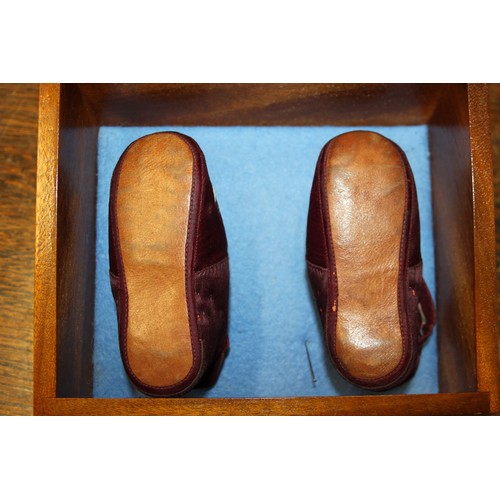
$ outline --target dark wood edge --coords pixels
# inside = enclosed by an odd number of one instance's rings
[[[138,126],[146,124],[153,126],[217,125],[221,126],[256,125],[374,125],[405,125],[426,123],[432,114],[442,88],[442,84],[416,83],[361,83],[172,83],[112,84],[80,83],[79,88],[86,101],[91,105],[101,125]]]
[[[468,84],[469,106],[469,120],[471,143],[471,159],[472,163],[474,211],[474,257],[475,279],[475,323],[476,333],[478,390],[491,392],[491,412],[496,413],[500,411],[498,376],[498,341],[496,307],[496,260],[493,163],[488,88],[486,84]]]
[[[490,392],[471,392],[469,393],[451,393],[406,395],[325,397],[288,398],[226,399],[195,398],[167,399],[142,398],[138,399],[83,399],[45,398],[38,414],[43,415],[202,415],[210,416],[279,415],[465,415],[488,414],[490,410]]]
[[[442,98],[433,115],[428,127],[431,168],[433,223],[435,254],[437,321],[436,331],[439,357],[439,387],[441,392],[451,393],[477,391],[477,359],[475,329],[474,250],[473,231],[473,207],[468,97],[466,84],[449,84],[443,89]]]
[[[60,86],[56,84],[41,84],[39,92],[39,114],[37,166],[36,221],[34,286],[34,375],[34,413],[40,412],[43,406],[42,399],[56,395],[56,278],[57,256],[57,181],[59,142],[59,118]]]
[[[92,397],[93,377],[93,349],[96,231],[98,131],[96,119],[90,107],[81,96],[78,86],[74,84],[61,85],[60,102],[57,215],[57,362],[56,393],[58,397]]]

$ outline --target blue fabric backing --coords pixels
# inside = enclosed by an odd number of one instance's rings
[[[172,130],[187,134],[197,141],[205,154],[210,175],[216,192],[228,237],[231,280],[229,329],[231,348],[217,385],[209,390],[195,390],[184,397],[271,397],[375,394],[354,387],[339,376],[331,364],[325,350],[318,318],[308,285],[305,263],[305,238],[310,189],[317,158],[322,147],[332,137],[360,127],[103,127],[99,130],[94,349],[94,397],[143,397],[129,382],[122,366],[117,339],[117,320],[108,278],[108,200],[111,175],[122,152],[134,140],[149,133]],[[383,134],[399,144],[407,155],[416,179],[420,209],[424,276],[435,298],[435,279],[428,134],[426,126],[402,126],[398,127],[363,127]],[[438,370],[436,331],[424,347],[419,370],[413,379],[388,393],[438,393]],[[306,341],[316,380],[313,384],[305,343]]]

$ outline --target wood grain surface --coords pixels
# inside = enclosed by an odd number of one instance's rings
[[[36,156],[38,108],[38,84],[0,84],[0,415],[28,415],[33,413],[32,397],[33,276],[34,254]],[[500,84],[490,84],[494,160],[495,164],[495,212],[496,226],[497,282],[500,277]],[[497,311],[500,311],[500,295],[497,288]],[[64,414],[62,406],[59,411]]]
[[[497,304],[497,324],[500,331],[500,323],[499,319],[500,307],[500,290],[499,285],[500,281],[500,84],[489,84],[492,125],[493,159],[494,157],[494,180],[495,202],[496,239],[496,264],[497,286],[496,300]],[[500,344],[499,349],[500,352]]]
[[[342,404],[332,403],[332,397],[268,398],[223,399],[223,405],[220,399],[210,398],[136,398],[132,399],[122,398],[105,399],[61,398],[46,398],[43,402],[43,414],[52,415],[168,415],[282,415],[411,415],[468,415],[483,414],[489,412],[489,392],[470,392],[464,393],[421,395],[423,394],[409,395],[350,396],[340,397]]]
[[[270,86],[262,83],[242,84],[191,84],[80,84],[79,89],[98,117],[100,123],[108,125],[163,125],[167,116],[169,125],[222,125],[226,126],[247,125],[292,125],[299,126],[337,124],[347,125],[374,124],[383,125],[424,123],[430,118],[438,95],[441,91],[441,86],[433,84],[302,84],[274,84]]]
[[[23,415],[32,414],[32,348],[33,326],[33,274],[34,258],[36,159],[38,103],[38,85],[9,85],[0,85],[0,414]]]

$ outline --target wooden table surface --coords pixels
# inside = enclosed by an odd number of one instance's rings
[[[38,103],[38,85],[9,85],[0,85],[0,414],[23,415],[32,414],[32,348],[33,326],[33,284],[35,212],[36,160]]]
[[[36,163],[38,100],[38,84],[0,84],[0,415],[32,415],[32,348],[33,326],[33,277],[34,255]],[[500,84],[491,84],[490,89],[494,156],[495,160],[495,199],[497,266],[497,282],[500,275]],[[497,311],[500,311],[500,295],[497,290]]]

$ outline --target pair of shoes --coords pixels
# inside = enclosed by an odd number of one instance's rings
[[[109,209],[109,245],[111,286],[117,309],[121,357],[129,378],[144,393],[155,396],[177,396],[197,387],[210,387],[216,382],[229,348],[227,329],[229,290],[229,265],[225,230],[202,151],[192,138],[172,131],[148,135],[132,143],[121,156],[112,176]],[[406,157],[398,146],[379,134],[360,131],[341,135],[329,141],[321,151],[312,185],[307,230],[307,269],[324,331],[325,341],[334,364],[342,376],[357,386],[373,390],[385,390],[400,384],[412,376],[417,368],[423,343],[430,334],[435,321],[433,300],[422,277],[418,207],[414,179]]]

